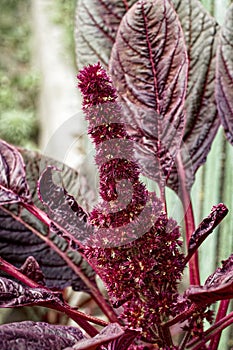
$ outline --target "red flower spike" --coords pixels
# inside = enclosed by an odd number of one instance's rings
[[[99,63],[85,67],[78,75],[79,83],[78,85],[83,95],[83,109],[89,124],[89,133],[96,146],[96,163],[99,169],[100,179],[100,194],[103,200],[92,212],[88,221],[98,229],[103,228],[112,228],[121,227],[129,224],[139,216],[144,208],[148,199],[148,193],[143,185],[139,180],[139,169],[133,158],[132,150],[133,148],[133,143],[128,137],[124,123],[122,123],[122,113],[120,105],[116,102],[117,96],[115,88],[113,87],[110,79],[104,69],[103,69]],[[123,234],[123,241],[135,238],[131,231],[126,229]],[[112,238],[107,236],[103,237],[103,232],[101,232],[103,242],[98,244],[105,244]],[[94,242],[98,245],[97,235]]]
[[[96,146],[96,163],[99,167],[100,179],[100,194],[103,200],[90,214],[89,221],[95,228],[95,233],[85,253],[88,259],[105,284],[112,304],[116,307],[122,307],[122,311],[119,316],[123,323],[133,329],[142,329],[141,334],[144,339],[159,343],[159,331],[154,327],[166,321],[170,316],[175,316],[177,311],[177,282],[181,277],[184,265],[184,257],[180,250],[181,241],[179,229],[175,221],[168,219],[162,208],[162,202],[153,194],[148,192],[139,180],[139,169],[133,158],[133,141],[128,137],[121,108],[117,101],[116,91],[113,86],[110,79],[99,63],[85,68],[78,75],[80,88],[84,98],[83,109],[89,124],[89,133]],[[151,221],[146,220],[151,217]]]
[[[112,83],[105,70],[102,68],[99,62],[94,65],[90,65],[79,72],[78,76],[79,82],[78,86],[83,96],[83,107],[86,108],[105,103],[115,101],[117,97],[116,90],[112,87]]]

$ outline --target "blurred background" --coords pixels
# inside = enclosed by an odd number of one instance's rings
[[[39,149],[56,158],[61,158],[61,151],[69,142],[71,146],[74,137],[79,138],[85,130],[85,124],[80,116],[80,123],[76,121],[76,125],[69,125],[70,129],[66,131],[66,135],[59,141],[52,139],[55,132],[68,120],[81,111],[80,99],[77,88],[74,46],[74,20],[76,0],[69,0],[65,1],[59,0],[1,0],[0,23],[1,46],[0,55],[0,137],[11,143],[28,148]],[[65,156],[63,151],[62,158]]]
[[[16,144],[32,147],[37,147],[38,143],[38,134],[39,128],[37,108],[38,106],[38,98],[40,82],[39,71],[34,68],[32,61],[32,31],[30,11],[30,1],[6,1],[1,1],[0,24],[1,43],[0,58],[0,81],[1,85],[0,94],[0,137]]]

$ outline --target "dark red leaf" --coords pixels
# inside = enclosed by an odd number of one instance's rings
[[[68,346],[72,346],[79,340],[84,338],[82,332],[77,328],[73,327],[52,325],[42,322],[38,322],[24,321],[26,322],[21,322],[2,325],[0,327],[0,346],[1,350],[17,350],[21,349],[34,350],[60,350],[64,349]]]
[[[233,281],[233,253],[228,259],[222,262],[222,267],[217,268],[217,269],[213,274],[209,276],[205,283],[205,286],[210,287],[217,287],[221,285],[225,284],[231,281]]]
[[[109,68],[113,81],[122,102],[122,107],[125,111],[124,118],[131,125],[132,129],[128,131],[136,142],[135,145],[136,157],[141,167],[143,174],[155,180],[162,177],[166,179],[173,163],[183,135],[184,122],[183,107],[186,89],[186,78],[188,66],[187,55],[182,31],[176,14],[169,1],[156,0],[140,1],[133,5],[124,17],[120,25],[110,59]]]
[[[79,69],[88,64],[93,64],[100,61],[104,68],[107,68],[110,55],[120,21],[130,6],[136,2],[136,0],[79,0],[78,3],[76,15],[76,30],[75,34],[76,50],[77,64]]]
[[[216,51],[219,27],[215,19],[211,17],[198,0],[172,0],[180,20],[184,34],[186,43],[189,61],[188,83],[185,106],[186,112],[186,123],[181,150],[181,154],[186,174],[187,187],[190,189],[194,181],[194,177],[197,170],[205,161],[219,126],[219,122],[214,94],[216,55]],[[177,170],[174,166],[168,185],[178,192],[179,188],[179,179],[177,174]]]
[[[33,256],[29,256],[26,260],[24,264],[20,267],[19,271],[21,272],[28,277],[39,284],[44,285],[45,285],[45,279],[40,267],[38,263],[34,257]]]
[[[31,198],[28,184],[26,178],[24,161],[21,155],[15,147],[8,144],[0,139],[0,205],[19,202],[22,200],[27,202],[31,202]]]
[[[223,262],[222,268],[218,268],[213,274],[209,276],[205,283],[204,287],[199,287],[193,286],[188,289],[185,294],[190,300],[196,303],[203,305],[211,304],[219,300],[229,299],[233,298],[233,253],[227,260]]]
[[[221,203],[216,206],[213,207],[209,216],[202,220],[202,221],[192,235],[188,246],[188,254],[186,259],[186,263],[187,262],[202,243],[213,231],[219,224],[227,214],[228,213],[228,209],[227,208],[224,204]]]
[[[216,84],[216,97],[219,115],[226,134],[227,139],[233,144],[233,3],[227,11],[227,15],[223,25],[221,31],[217,55]]]
[[[88,237],[88,232],[91,233],[91,227],[87,223],[88,218],[87,214],[78,204],[73,196],[68,194],[62,183],[62,178],[58,179],[59,185],[55,184],[53,177],[53,175],[60,175],[58,170],[50,166],[45,169],[40,177],[38,184],[38,191],[39,197],[44,206],[46,206],[47,212],[50,218],[62,229],[66,231],[69,235],[80,242],[84,242]]]
[[[96,349],[98,345],[99,346],[103,344],[107,343],[117,338],[118,338],[124,334],[124,330],[123,329],[119,324],[115,323],[111,324],[106,327],[97,335],[94,338],[82,340],[77,343],[72,349],[83,350]]]
[[[34,305],[48,302],[52,302],[60,300],[61,295],[59,299],[58,293],[54,293],[48,290],[48,291],[41,288],[30,288],[22,285],[17,282],[7,278],[0,277],[0,307],[3,308],[16,307],[20,307],[28,305]]]

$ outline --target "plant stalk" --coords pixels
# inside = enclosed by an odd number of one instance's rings
[[[192,349],[192,350],[196,350],[201,349],[202,346],[206,344],[210,339],[216,336],[219,332],[221,333],[222,331],[233,323],[233,311],[226,316],[217,322],[211,327],[206,331],[203,333],[201,341],[200,338],[196,338],[191,341],[187,344],[187,349],[193,348]],[[211,346],[210,348],[209,346],[209,350],[212,350]]]
[[[186,345],[189,340],[191,335],[189,330],[185,335],[181,342],[179,346],[179,350],[185,350]]]
[[[55,300],[52,302],[48,301],[37,303],[47,307],[59,311],[63,312],[71,318],[76,322],[91,336],[98,334],[97,330],[86,321],[92,322],[102,326],[106,326],[106,322],[103,321],[91,316],[85,314],[79,311],[72,309],[67,303],[63,301],[58,299],[57,301]],[[4,259],[0,258],[0,270],[1,270],[20,281],[24,284],[31,288],[37,288],[42,289],[49,293],[54,294],[50,289],[46,287],[39,284],[28,277],[21,272],[16,267],[4,260]]]
[[[189,308],[189,309],[184,311],[176,316],[172,319],[162,324],[163,329],[164,328],[167,328],[172,326],[176,324],[185,320],[191,316],[197,311],[201,308],[196,304],[194,302]]]
[[[230,299],[226,300],[222,300],[220,303],[218,311],[215,322],[217,322],[224,318],[226,315],[227,311],[230,301]],[[221,336],[221,332],[220,332],[211,340],[210,345],[210,349],[213,350],[217,350],[218,348],[219,343]]]
[[[181,157],[181,153],[178,153],[177,158],[178,172],[181,185],[181,199],[183,207],[184,212],[184,216],[186,236],[186,241],[187,249],[188,251],[188,246],[190,239],[192,235],[195,230],[195,225],[193,209],[190,194],[186,186],[186,176]],[[198,254],[196,251],[194,255],[189,261],[189,272],[190,284],[193,285],[200,285],[199,265],[198,260]]]

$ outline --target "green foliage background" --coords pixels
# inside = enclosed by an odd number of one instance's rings
[[[32,67],[31,33],[30,18],[30,0],[1,0],[0,23],[0,82],[1,87],[0,92],[0,137],[12,143],[23,146],[35,147],[37,140],[37,136],[38,132],[36,116],[37,101],[37,97],[39,86],[39,77],[36,71]]]

